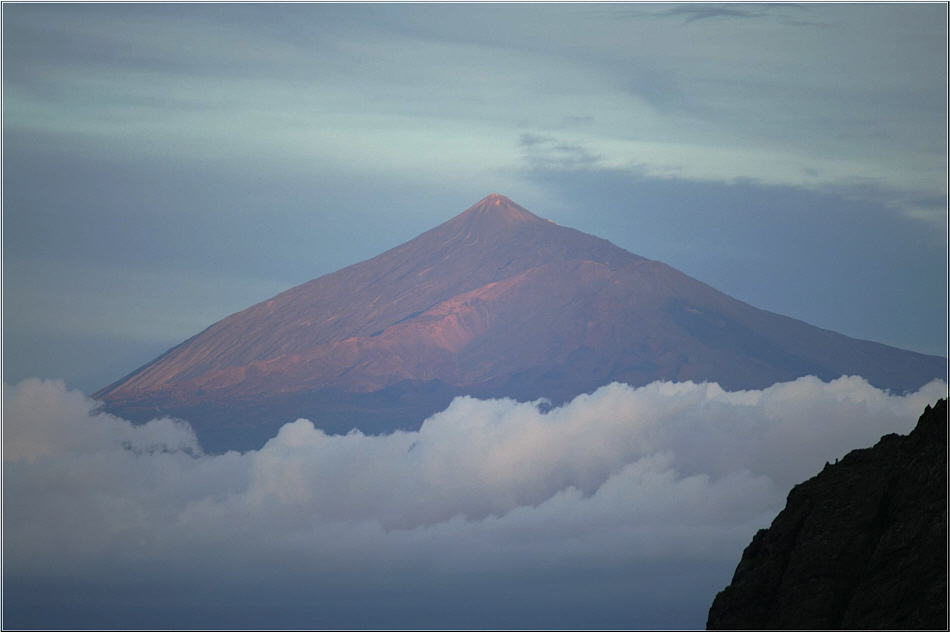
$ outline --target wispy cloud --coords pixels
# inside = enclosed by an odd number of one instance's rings
[[[757,4],[750,3],[748,4],[688,4],[678,5],[663,12],[658,15],[673,17],[683,15],[686,24],[701,20],[714,19],[773,19],[784,20],[788,12],[808,12],[807,6],[793,3]]]
[[[611,14],[633,18],[662,19],[667,18],[683,18],[683,25],[705,20],[737,20],[741,21],[758,20],[765,20],[787,26],[831,26],[832,22],[799,19],[795,16],[809,13],[811,9],[807,4],[793,3],[686,3],[673,5],[663,10],[656,8],[634,8],[620,7],[607,9]]]
[[[579,143],[571,141],[564,141],[550,135],[526,133],[519,136],[518,145],[523,151],[523,159],[530,168],[549,169],[565,169],[569,170],[589,168],[601,162],[602,156]]]
[[[553,143],[557,141],[553,136],[539,134],[525,133],[520,136],[518,144],[522,147],[533,147],[539,145]]]

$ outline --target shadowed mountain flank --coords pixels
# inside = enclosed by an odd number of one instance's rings
[[[776,517],[771,526],[758,532],[743,554],[731,584],[717,596],[709,612],[707,629],[947,629],[947,399],[924,411],[915,429],[908,436],[886,435],[872,448],[855,450],[790,492],[785,509]]]
[[[191,421],[203,443],[211,449],[259,447],[282,424],[304,416],[331,433],[357,428],[370,434],[417,427],[459,394],[532,400],[544,397],[558,403],[616,380],[638,386],[657,380],[715,381],[730,389],[759,388],[812,373],[826,380],[858,373],[877,386],[903,391],[946,376],[946,359],[856,340],[744,304],[664,264],[635,255],[604,240],[538,217],[504,196],[492,194],[454,218],[381,255],[310,281],[219,321],[124,378],[94,394],[112,412],[139,422],[165,413]]]

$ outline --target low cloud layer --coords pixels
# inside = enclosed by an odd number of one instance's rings
[[[139,426],[97,411],[93,401],[55,381],[29,380],[4,388],[4,626],[339,627],[702,627],[712,596],[728,582],[744,546],[782,508],[788,489],[854,448],[872,445],[884,433],[910,431],[925,406],[946,395],[947,385],[937,381],[910,395],[892,396],[853,376],[826,383],[808,377],[759,391],[725,392],[715,384],[657,383],[637,389],[615,383],[543,414],[534,403],[459,398],[416,431],[383,436],[328,436],[304,419],[288,423],[260,451],[205,456],[188,424],[164,418]]]

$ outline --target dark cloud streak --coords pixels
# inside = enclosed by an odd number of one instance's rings
[[[663,11],[646,9],[611,8],[607,11],[608,15],[631,18],[658,19],[684,17],[683,25],[706,20],[764,20],[773,21],[786,26],[827,26],[829,23],[794,19],[789,16],[801,12],[809,12],[810,8],[807,4],[791,3],[687,3],[675,5]]]

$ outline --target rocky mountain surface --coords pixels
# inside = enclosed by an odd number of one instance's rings
[[[731,584],[716,597],[708,616],[707,629],[947,629],[947,399],[924,411],[916,427],[908,436],[886,435],[872,448],[855,450],[790,492],[786,506],[768,529],[760,530],[743,554]]]
[[[635,255],[607,241],[538,217],[502,195],[490,195],[458,216],[381,255],[305,283],[218,322],[95,395],[109,411],[140,422],[163,413],[191,421],[204,445],[212,450],[259,447],[282,424],[304,416],[329,432],[345,432],[355,427],[371,434],[418,427],[425,417],[444,408],[455,395],[507,396],[526,401],[546,397],[557,403],[616,380],[639,386],[657,380],[714,380],[729,389],[759,388],[810,374],[826,379],[858,373],[877,386],[898,390],[915,389],[936,377],[946,377],[947,360],[850,338],[744,304],[664,264]]]

